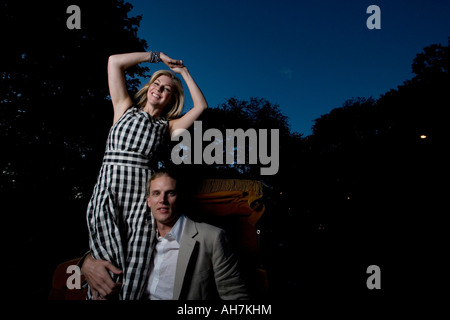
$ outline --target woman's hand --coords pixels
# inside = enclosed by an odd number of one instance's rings
[[[160,54],[160,58],[162,62],[168,66],[173,72],[181,74],[186,68],[183,63],[182,60],[178,60],[170,58],[170,57],[165,54],[161,52]]]
[[[165,54],[166,53],[161,52],[159,55],[159,57],[164,64],[169,67],[172,71],[177,72],[173,69],[184,68],[183,61],[181,60],[172,59],[172,58]]]

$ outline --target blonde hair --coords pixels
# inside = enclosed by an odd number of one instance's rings
[[[159,70],[154,73],[151,77],[149,82],[142,88],[136,93],[134,97],[137,102],[137,106],[142,109],[144,108],[147,102],[147,93],[150,86],[156,79],[163,75],[167,76],[172,79],[173,85],[172,98],[170,103],[166,106],[162,112],[161,116],[169,120],[173,119],[179,116],[182,110],[184,103],[184,92],[183,87],[181,82],[172,71],[168,70]]]

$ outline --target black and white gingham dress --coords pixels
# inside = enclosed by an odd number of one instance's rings
[[[146,203],[145,190],[146,183],[152,172],[150,165],[168,127],[168,121],[161,119],[154,119],[147,113],[132,106],[114,125],[109,132],[104,159],[87,211],[87,219],[89,231],[91,255],[97,259],[108,260],[124,272],[119,277],[113,276],[114,280],[122,282],[122,289],[118,299],[129,300],[139,299],[145,289],[149,270],[151,255],[151,222],[150,213]],[[92,297],[89,289],[88,300]]]

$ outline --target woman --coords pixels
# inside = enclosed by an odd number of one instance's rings
[[[108,83],[114,111],[113,125],[109,133],[103,162],[94,191],[88,206],[87,216],[90,238],[90,254],[96,259],[108,260],[124,272],[120,276],[113,275],[115,281],[122,283],[119,299],[138,299],[145,288],[150,262],[150,219],[146,204],[145,185],[153,170],[150,165],[158,155],[157,150],[165,133],[171,134],[178,129],[188,129],[207,107],[205,98],[181,60],[174,60],[163,53],[153,52],[137,52],[110,56],[108,63]],[[164,63],[173,71],[163,70],[155,72],[148,83],[136,94],[137,104],[136,106],[126,89],[125,70],[140,63],[149,62],[155,63],[160,61]],[[174,73],[180,74],[187,85],[193,100],[193,108],[183,116],[179,118],[184,102],[184,96],[181,82]],[[92,299],[94,294],[99,294],[90,290],[87,299]]]

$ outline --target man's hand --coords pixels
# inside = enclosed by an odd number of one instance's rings
[[[121,283],[115,283],[112,279],[108,271],[110,271],[115,274],[118,275],[122,273],[122,271],[114,266],[111,262],[107,261],[100,260],[94,259],[89,253],[85,259],[80,270],[85,277],[91,289],[93,296],[93,300],[105,300],[113,295],[118,293],[121,287]]]

